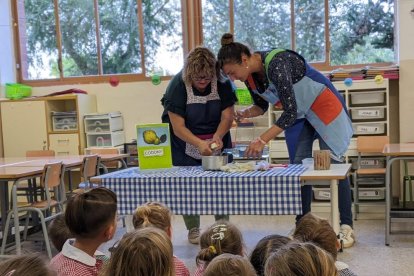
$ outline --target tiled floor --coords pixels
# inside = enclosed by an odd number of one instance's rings
[[[338,259],[348,264],[353,271],[359,275],[414,275],[414,235],[392,235],[391,246],[385,246],[384,242],[385,224],[383,219],[359,219],[354,225],[357,237],[357,241],[353,247],[345,250],[338,255]],[[231,216],[230,220],[240,228],[243,234],[248,254],[251,250],[261,238],[269,234],[275,233],[286,235],[293,226],[294,216]],[[195,267],[195,257],[199,251],[198,246],[188,243],[187,238],[187,233],[181,216],[175,216],[173,219],[173,242],[175,254],[185,262],[190,271],[194,271]],[[205,227],[214,222],[213,216],[202,216],[201,221],[201,228]],[[125,232],[125,227],[118,230],[117,238]],[[110,244],[101,247],[105,250]],[[325,214],[316,214],[323,217]]]
[[[384,236],[385,228],[383,219],[359,219],[354,225],[357,241],[353,247],[345,250],[338,255],[338,259],[348,264],[353,271],[359,275],[380,275],[385,276],[390,275],[414,275],[414,235],[392,235],[391,246],[385,246],[384,241]],[[286,235],[293,226],[294,216],[231,216],[230,220],[240,228],[244,236],[246,248],[246,252],[250,253],[251,250],[260,239],[266,235],[274,233]],[[184,261],[191,272],[195,270],[195,257],[198,252],[198,246],[189,244],[187,240],[187,233],[181,216],[173,216],[173,242],[175,254]],[[126,232],[126,228],[118,227],[117,234],[113,240],[101,246],[100,250],[104,252],[115,242]],[[202,229],[214,222],[213,216],[201,216]],[[32,250],[39,250],[40,247],[25,243],[25,251]],[[414,229],[414,225],[410,225],[408,229]],[[324,214],[316,214],[324,217]]]

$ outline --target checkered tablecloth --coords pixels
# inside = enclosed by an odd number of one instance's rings
[[[196,214],[205,215],[210,214],[249,215],[280,215],[301,214],[301,207],[300,176],[306,169],[301,165],[290,165],[286,168],[277,168],[265,171],[256,171],[231,173],[218,171],[205,171],[200,167],[176,167],[170,170],[147,172],[140,171],[139,168],[131,168],[99,176],[102,180],[102,185],[114,191],[118,198],[118,210],[120,215],[132,214],[136,207],[149,201],[158,201],[165,204],[176,214]]]

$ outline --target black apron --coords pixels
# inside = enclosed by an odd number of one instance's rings
[[[187,101],[186,105],[185,124],[188,129],[195,135],[201,139],[206,140],[211,139],[219,126],[221,119],[221,101],[217,89],[217,79],[213,78],[211,85],[211,90],[210,94],[203,96],[195,96],[191,84],[186,85]],[[175,135],[171,127],[171,135],[172,157],[174,166],[196,166],[201,165],[201,155],[197,148],[190,144],[186,143]],[[223,148],[231,148],[232,146],[230,133],[229,132],[222,138]]]

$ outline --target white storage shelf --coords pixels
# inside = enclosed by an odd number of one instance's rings
[[[125,139],[124,132],[122,131],[115,131],[117,132],[103,133],[88,133],[86,134],[87,138],[87,143],[88,147],[113,147],[121,145],[125,143]]]
[[[121,112],[111,112],[113,113],[97,114],[87,114],[84,118],[84,125],[85,129],[87,146],[88,148],[95,147],[114,147],[122,145],[125,143],[125,135],[123,129],[123,118]]]
[[[85,126],[85,132],[89,133],[92,132],[107,132],[123,130],[123,118],[121,114],[119,113],[107,113],[109,114],[91,115],[86,115],[84,120]]]

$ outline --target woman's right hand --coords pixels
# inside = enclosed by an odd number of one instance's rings
[[[211,142],[210,142],[206,140],[201,140],[197,147],[201,155],[205,156],[209,156],[212,155],[212,151],[213,152],[210,146]]]

